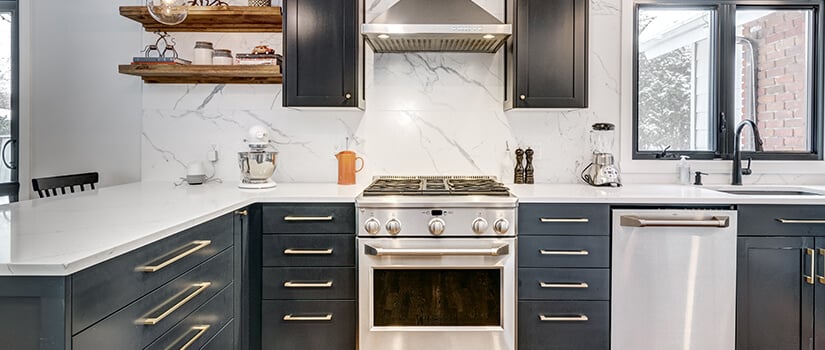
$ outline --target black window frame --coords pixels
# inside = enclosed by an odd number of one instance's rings
[[[823,57],[825,53],[823,9],[825,11],[825,1],[813,0],[635,0],[633,7],[632,125],[633,125],[632,158],[636,160],[659,159],[678,159],[678,155],[687,155],[694,159],[732,159],[734,131],[736,126],[733,118],[726,117],[735,115],[733,102],[734,94],[735,46],[736,8],[786,10],[813,10],[812,21],[810,25],[813,47],[810,51],[810,61],[809,82],[810,80],[809,102],[811,117],[809,122],[811,151],[807,153],[803,152],[760,152],[742,151],[742,157],[757,160],[823,160],[823,102],[825,95],[823,88]],[[639,65],[638,56],[639,51],[638,28],[639,12],[640,8],[647,8],[713,10],[710,36],[712,53],[711,81],[718,82],[710,86],[709,94],[717,98],[712,98],[709,113],[711,117],[710,123],[715,126],[715,135],[713,149],[708,151],[691,151],[675,150],[661,158],[662,150],[650,151],[640,151],[638,139],[639,135],[638,100]]]
[[[18,0],[0,0],[0,12],[12,12],[11,47],[11,71],[12,75],[11,98],[11,114],[10,121],[11,125],[10,136],[10,158],[8,161],[11,166],[11,176],[9,182],[0,183],[0,196],[8,196],[10,202],[15,202],[19,200],[19,143],[19,139],[20,87],[20,29],[20,13]]]

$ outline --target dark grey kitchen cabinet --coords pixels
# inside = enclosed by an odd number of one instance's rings
[[[571,349],[606,350],[610,348],[610,213],[608,204],[541,204],[529,203],[519,205],[518,214],[519,239],[518,264],[518,349],[523,350],[554,350]]]
[[[814,285],[808,283],[803,276],[809,274],[811,265],[806,250],[814,247],[814,239],[810,237],[740,237],[738,241],[737,312],[737,350],[755,350],[810,349],[813,344],[814,306]]]
[[[584,108],[588,106],[588,42],[589,0],[506,0],[507,23],[513,23],[513,36],[508,40],[505,58],[506,71],[505,108]]]
[[[253,336],[259,344],[258,348],[266,350],[295,349],[356,349],[356,294],[357,278],[355,272],[355,209],[353,203],[293,203],[289,204],[264,204],[262,211],[262,232],[256,240],[260,242],[261,251],[258,263],[261,294],[256,301],[256,307],[260,310],[258,334]]]
[[[243,282],[237,268],[243,258],[235,249],[237,223],[245,220],[243,215],[230,213],[85,269],[69,276],[47,277],[0,277],[0,343],[2,348],[21,350],[49,349],[74,350],[109,348],[140,349],[150,345],[179,347],[191,340],[199,344],[211,343],[211,338],[221,336],[217,342],[231,342],[231,348],[240,348],[236,328],[228,328],[239,324],[236,287]],[[196,324],[202,332],[192,332],[191,324]],[[170,332],[182,334],[184,338],[169,336]]]
[[[361,68],[363,42],[359,34],[359,15],[357,0],[283,0],[284,40],[284,61],[285,69],[283,81],[284,96],[282,104],[286,107],[361,107],[362,95],[360,90]]]
[[[737,271],[737,350],[751,349],[825,349],[825,292],[825,266],[825,206],[803,205],[739,205],[739,228]]]

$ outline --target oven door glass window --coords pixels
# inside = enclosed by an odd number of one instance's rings
[[[374,313],[373,318],[375,327],[400,327],[409,326],[420,327],[443,326],[447,327],[462,326],[501,326],[502,293],[501,282],[501,269],[375,269],[373,273],[374,281]]]

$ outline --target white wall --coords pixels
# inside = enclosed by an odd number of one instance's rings
[[[116,65],[127,62],[142,49],[140,27],[132,21],[118,15],[118,6],[142,3],[138,0],[121,1],[101,0],[22,0],[21,5],[21,124],[29,130],[21,130],[21,137],[25,143],[21,150],[21,162],[29,167],[21,172],[21,183],[28,185],[29,178],[90,171],[100,171],[102,186],[136,181],[140,179],[141,84],[139,79],[118,74]]]

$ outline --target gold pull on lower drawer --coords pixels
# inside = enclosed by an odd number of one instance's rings
[[[585,250],[546,250],[542,249],[539,251],[541,255],[560,256],[585,256],[589,255],[589,251]]]
[[[211,286],[212,282],[200,282],[192,285],[188,288],[180,293],[179,295],[181,295],[190,289],[195,288],[195,290],[168,309],[162,313],[154,317],[143,318],[136,320],[136,324],[143,325],[155,325],[183,306],[202,293]],[[162,306],[158,306],[155,310],[159,309]]]
[[[541,219],[540,217],[540,222],[545,223],[588,223],[590,219],[586,218],[550,218],[542,217]]]
[[[293,248],[285,249],[283,253],[286,255],[332,255],[334,251],[332,248],[322,249],[309,249]]]
[[[584,322],[589,320],[587,315],[563,316],[558,316],[539,314],[539,318],[541,322]]]
[[[825,249],[821,248],[818,249],[819,254],[823,257],[823,266],[822,275],[819,275],[818,278],[820,284],[825,284]]]
[[[196,331],[196,334],[188,341],[182,346],[181,346],[179,350],[186,350],[200,338],[207,332],[210,327],[210,325],[199,325],[198,326],[194,326],[190,329],[193,331]]]
[[[143,272],[151,273],[159,271],[168,266],[210,245],[213,242],[210,240],[196,240],[188,244],[188,246],[192,246],[191,248],[184,251],[160,263],[154,265],[140,266],[136,268],[136,271]],[[187,246],[185,246],[180,249],[183,249]]]
[[[331,288],[333,285],[333,281],[304,282],[294,281],[288,281],[283,284],[285,288]]]
[[[540,288],[548,288],[571,289],[585,289],[589,288],[589,284],[584,282],[576,283],[555,283],[539,282]]]
[[[284,221],[291,222],[296,222],[317,221],[333,221],[334,217],[330,215],[331,216],[293,216],[289,215],[291,216],[286,216],[284,217]]]
[[[334,318],[332,312],[324,315],[308,315],[302,316],[290,314],[284,315],[283,318],[284,321],[330,321]]]

